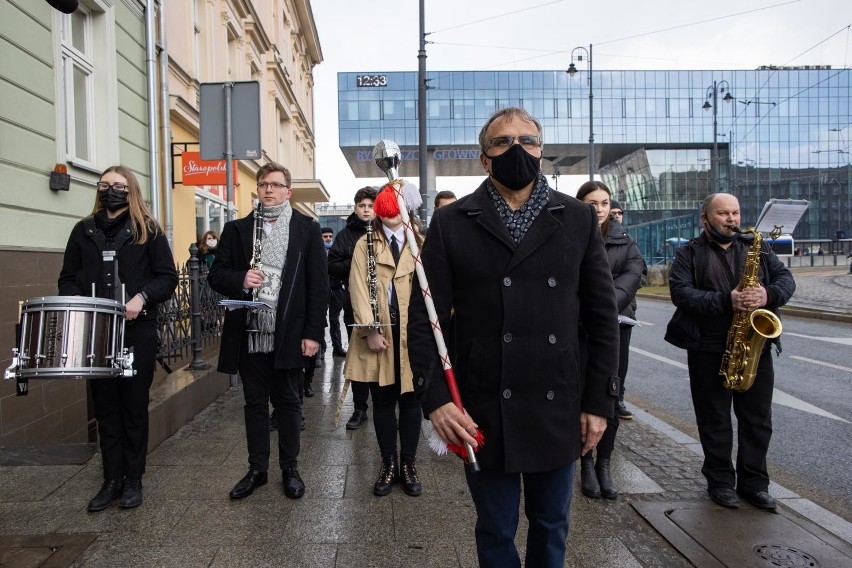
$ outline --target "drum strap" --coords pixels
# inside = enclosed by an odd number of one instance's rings
[[[98,288],[98,295],[113,299],[124,303],[125,298],[118,297],[120,294],[121,282],[119,278],[117,253],[120,249],[132,236],[129,215],[124,226],[116,235],[111,244],[112,246],[108,248],[106,236],[96,225],[94,217],[90,215],[82,220],[86,234],[96,245],[104,260],[101,265],[101,275]]]

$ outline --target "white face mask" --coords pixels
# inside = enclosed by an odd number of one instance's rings
[[[218,242],[216,239],[210,239],[206,240],[206,243],[209,248],[214,248],[217,246]]]

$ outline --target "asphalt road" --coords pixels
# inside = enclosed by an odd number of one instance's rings
[[[774,481],[852,522],[852,394],[852,325],[786,316],[783,320],[782,355],[774,359],[776,379],[773,401],[773,420],[774,432],[768,458],[770,476]],[[670,302],[640,299],[637,317],[643,324],[632,335],[630,365],[626,381],[627,400],[693,437],[698,438],[690,396],[685,352],[663,341],[665,328],[674,310]]]

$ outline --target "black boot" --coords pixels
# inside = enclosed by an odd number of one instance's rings
[[[315,392],[312,385],[312,382],[314,374],[314,370],[312,367],[305,370],[304,375],[304,396],[310,398],[315,396]]]
[[[618,490],[612,481],[610,469],[610,458],[602,459],[599,458],[594,468],[597,475],[597,482],[599,483],[601,495],[607,499],[615,499],[618,495]]]
[[[402,488],[407,495],[412,496],[419,496],[422,492],[422,487],[415,468],[415,458],[401,455],[400,464],[400,481]]]
[[[125,486],[119,504],[120,507],[125,509],[134,508],[140,505],[143,500],[141,479],[128,477],[125,481]]]
[[[105,480],[100,490],[96,495],[89,503],[87,508],[89,512],[96,512],[105,509],[116,499],[122,495],[124,484],[122,479],[112,479],[110,480]]]
[[[393,485],[399,481],[399,467],[395,453],[384,458],[382,464],[379,476],[374,485],[374,494],[378,496],[385,496],[390,494]]]
[[[601,490],[595,470],[594,458],[591,450],[585,455],[581,457],[581,490],[584,495],[591,498],[601,498]]]

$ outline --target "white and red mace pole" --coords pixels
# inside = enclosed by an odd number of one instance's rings
[[[459,391],[438,318],[425,272],[420,257],[419,247],[416,240],[408,211],[409,208],[400,189],[402,181],[399,177],[398,170],[401,157],[400,149],[396,143],[390,140],[382,140],[374,147],[373,157],[378,167],[385,172],[396,195],[401,217],[404,227],[408,247],[415,261],[415,269],[432,329],[437,348],[452,401],[460,411],[464,412]],[[459,453],[466,463],[469,471],[476,472],[480,470],[480,466],[476,458],[474,449],[466,442]],[[482,434],[477,431],[477,438],[483,440]]]

